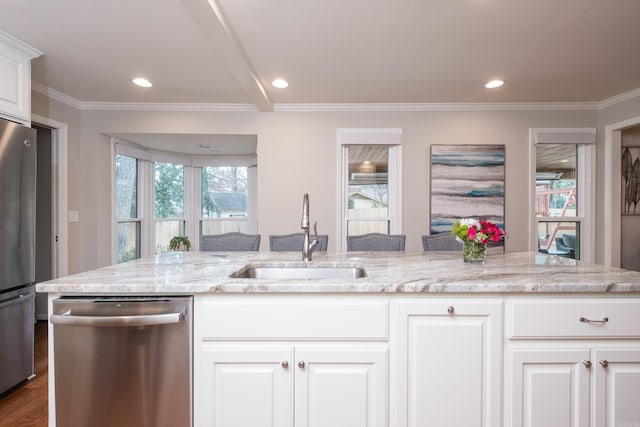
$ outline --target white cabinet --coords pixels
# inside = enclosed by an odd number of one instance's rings
[[[0,31],[0,116],[5,118],[26,124],[30,124],[31,110],[31,60],[43,54],[41,52],[16,39],[7,33]]]
[[[512,418],[505,424],[515,427],[519,426],[536,427],[584,427],[589,425],[589,406],[590,374],[588,366],[591,366],[589,349],[517,349],[510,353],[513,372],[511,393],[506,393],[511,401]]]
[[[387,426],[388,304],[387,299],[314,296],[310,297],[286,296],[210,296],[196,296],[194,307],[194,427],[322,427],[383,427]]]
[[[397,302],[397,351],[398,381],[393,401],[397,406],[397,427],[459,426],[501,427],[502,331],[502,301],[476,301],[460,299],[436,300],[422,299]]]
[[[596,426],[640,426],[640,406],[639,402],[640,384],[640,349],[618,349],[612,348],[606,349],[598,348],[593,351],[593,360],[595,371],[595,394],[594,417]]]
[[[325,347],[321,349],[295,349],[295,427],[329,426],[334,427],[386,427],[387,400],[386,391],[387,353],[386,349],[361,349],[353,350]]]
[[[240,426],[263,427],[284,427],[343,426],[382,427],[386,425],[386,350],[380,349],[347,350],[341,347],[305,348],[290,347],[274,348],[256,343],[243,343],[250,347],[220,348],[216,345],[203,349],[199,372],[195,380],[195,388],[197,396],[194,425],[200,427],[235,427]]]
[[[640,302],[636,299],[612,299],[518,300],[507,303],[506,318],[511,328],[507,335],[507,346],[506,424],[515,427],[583,426],[611,427],[640,425],[640,407],[637,403],[637,394],[640,387],[640,324],[637,320],[640,315]]]

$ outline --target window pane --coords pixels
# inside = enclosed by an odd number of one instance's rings
[[[248,215],[247,204],[247,167],[209,167],[202,167],[202,218],[246,218]],[[206,234],[218,234],[216,233],[203,233]]]
[[[376,218],[384,221],[361,221],[359,225],[348,223],[348,235],[370,232],[365,230],[386,230],[381,232],[388,233],[388,223],[387,219],[389,215],[388,176],[389,147],[384,145],[347,145],[348,155],[348,176],[347,199],[348,209],[347,214],[349,219],[368,218]]]
[[[116,219],[130,219],[137,218],[137,184],[138,178],[137,163],[137,159],[131,157],[120,155],[116,155],[116,187],[115,191],[116,197]]]
[[[215,219],[201,220],[201,235],[212,235],[233,232],[237,232],[248,233],[248,223],[246,219],[223,219],[217,220]]]
[[[538,144],[536,148],[536,216],[541,217],[577,217],[577,187],[576,182],[577,144]]]
[[[170,218],[182,218],[184,215],[184,166],[167,163],[155,163],[155,218],[159,219]]]
[[[118,263],[129,261],[140,257],[140,249],[139,245],[140,235],[140,221],[132,221],[130,222],[122,222],[118,223],[117,228],[118,237],[117,238],[117,257]]]
[[[356,235],[360,235],[370,233],[375,233],[390,234],[390,220],[347,220],[347,235],[351,236]]]
[[[156,253],[157,253],[169,250],[169,241],[175,236],[183,236],[185,231],[185,222],[182,220],[166,220],[164,221],[156,221],[155,226],[155,235]]]
[[[571,258],[580,259],[580,222],[554,222],[540,221],[538,227],[539,251]]]

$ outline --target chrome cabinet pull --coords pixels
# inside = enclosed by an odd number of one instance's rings
[[[591,368],[592,366],[592,362],[588,360],[584,360],[586,361],[583,361],[583,365],[587,368]]]
[[[447,307],[447,311],[449,314],[453,314],[455,310],[453,306],[449,306]]]
[[[595,320],[589,319],[585,317],[580,317],[579,320],[580,322],[587,323],[605,323],[609,321],[608,317],[601,317],[603,318],[599,320]]]
[[[299,361],[298,363],[298,367],[301,369],[305,368],[305,362],[303,361]]]
[[[287,369],[289,366],[288,361],[282,361],[281,364],[282,368]]]
[[[602,360],[598,362],[600,363],[600,364],[603,368],[607,368],[609,363],[607,360]]]

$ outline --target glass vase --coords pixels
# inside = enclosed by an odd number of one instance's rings
[[[464,262],[475,263],[480,264],[484,264],[486,260],[486,244],[478,242],[472,241],[463,241],[463,258]]]

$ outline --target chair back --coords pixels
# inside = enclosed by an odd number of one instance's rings
[[[260,235],[247,234],[236,232],[231,232],[229,233],[214,235],[203,235],[201,239],[200,250],[203,251],[258,251],[260,243]]]
[[[283,251],[302,251],[304,240],[304,233],[291,233],[293,234],[281,235],[270,235],[269,238],[270,251],[282,252]],[[318,235],[317,237],[319,242],[316,248],[317,251],[327,251],[328,241],[328,235]]]
[[[405,247],[406,235],[390,235],[378,233],[369,233],[364,235],[347,236],[347,251],[404,251]]]
[[[428,235],[423,235],[422,239],[423,251],[460,251],[462,248],[462,243],[457,240],[455,236],[449,233],[438,233],[440,234]]]

